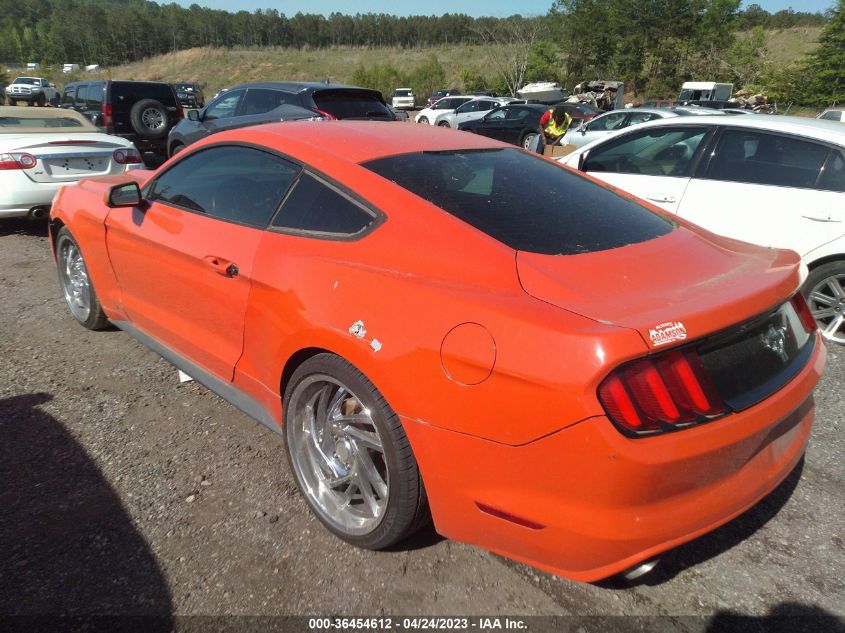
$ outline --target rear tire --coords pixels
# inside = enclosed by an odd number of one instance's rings
[[[339,538],[359,547],[370,549],[384,549],[411,535],[429,520],[427,497],[415,458],[400,421],[378,390],[357,368],[335,354],[323,353],[306,360],[295,371],[286,385],[284,395],[284,434],[289,462],[300,491],[319,520]]]
[[[71,314],[84,327],[91,330],[98,330],[107,327],[109,323],[100,303],[91,281],[79,246],[74,237],[66,227],[62,227],[56,235],[56,260],[60,286]]]
[[[845,344],[845,261],[835,261],[818,266],[811,271],[801,289],[802,293],[805,297],[822,335],[828,343]]]
[[[532,142],[539,134],[535,132],[528,132],[523,135],[520,145],[525,149],[529,149]]]
[[[451,127],[448,121],[441,121],[437,123],[437,126],[442,127],[450,128]]]

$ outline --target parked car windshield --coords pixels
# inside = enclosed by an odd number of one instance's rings
[[[314,93],[313,98],[317,108],[339,119],[383,117],[392,120],[393,116],[379,98],[376,93],[364,90],[353,90],[343,89],[341,90],[321,90]]]
[[[12,82],[15,84],[40,85],[40,80],[36,78],[29,78],[23,77],[25,78],[17,78]]]
[[[656,238],[673,230],[674,224],[639,204],[585,178],[539,157],[516,149],[497,149],[415,153],[382,158],[364,163],[365,167],[421,197],[514,249],[549,255],[571,255],[611,249]]]

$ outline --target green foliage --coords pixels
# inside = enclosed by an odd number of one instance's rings
[[[560,81],[563,79],[562,74],[562,65],[559,59],[559,49],[554,43],[546,40],[538,40],[533,43],[529,51],[528,60],[528,65],[525,78],[526,82],[549,81]]]
[[[367,69],[362,65],[358,66],[353,73],[351,79],[352,83],[360,86],[379,90],[385,98],[389,101],[394,90],[399,87],[409,87],[409,79],[407,74],[402,72],[390,64],[377,64]]]
[[[482,74],[475,69],[467,68],[462,68],[459,72],[459,76],[465,93],[483,90],[488,87],[488,82]]]
[[[415,95],[420,99],[425,99],[435,91],[440,88],[445,87],[446,75],[445,70],[438,60],[436,56],[432,55],[412,71],[409,78],[409,83]]]
[[[9,74],[7,70],[4,66],[0,66],[0,85],[4,86],[8,84],[10,80]]]
[[[808,64],[808,70],[811,78],[809,103],[819,106],[829,105],[833,102],[842,103],[845,99],[845,0],[838,0],[837,4],[832,13],[831,19],[823,29],[819,42],[819,48],[810,57]]]

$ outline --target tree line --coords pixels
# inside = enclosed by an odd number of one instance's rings
[[[672,97],[684,79],[705,79],[731,82],[750,89],[771,92],[777,99],[817,105],[837,99],[845,85],[835,64],[842,61],[842,2],[826,15],[788,10],[769,13],[754,3],[741,11],[740,0],[555,0],[546,16],[473,17],[461,14],[399,17],[385,14],[321,15],[298,13],[289,17],[273,9],[230,12],[192,5],[188,8],[144,0],[0,0],[0,60],[21,63],[36,61],[45,64],[77,63],[110,66],[193,47],[314,47],[351,46],[425,48],[439,45],[484,44],[492,53],[483,68],[455,68],[465,90],[488,88],[510,94],[521,81],[556,80],[568,88],[585,79],[619,79],[638,97]],[[778,68],[768,61],[765,48],[766,29],[824,25],[822,47],[813,58]],[[424,91],[444,80],[445,73],[434,56],[417,69],[380,66],[356,69],[352,81],[388,92],[399,83]]]

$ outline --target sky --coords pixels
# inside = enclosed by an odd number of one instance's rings
[[[546,14],[554,0],[522,0],[516,3],[511,0],[424,0],[420,2],[399,2],[393,0],[209,0],[175,0],[178,4],[187,7],[193,4],[231,11],[246,10],[251,12],[257,9],[275,9],[289,17],[299,12],[328,14],[338,12],[346,14],[365,13],[384,13],[403,16],[410,15],[439,15],[445,13],[462,13],[477,17],[483,15],[501,17],[517,13],[525,15],[535,15]],[[743,6],[754,2],[770,12],[791,8],[797,11],[823,12],[833,6],[835,0],[750,0],[743,0]],[[169,0],[158,0],[161,5]]]

